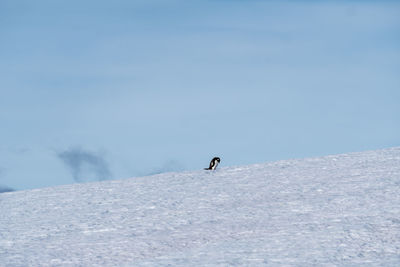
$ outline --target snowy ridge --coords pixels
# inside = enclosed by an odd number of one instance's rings
[[[152,176],[84,184],[79,184],[0,194],[0,266],[165,266],[171,264],[175,266],[230,266],[297,265],[306,266],[361,265],[400,266],[400,147],[381,150],[305,159],[283,161],[239,167],[225,167],[214,172],[204,171],[169,173]]]

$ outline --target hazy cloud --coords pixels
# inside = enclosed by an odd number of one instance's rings
[[[9,187],[4,186],[0,186],[0,193],[11,192],[15,191],[15,190]]]
[[[147,175],[152,175],[169,172],[181,171],[185,169],[184,168],[182,164],[177,161],[173,160],[170,160],[168,161],[160,167],[154,169],[146,174]]]
[[[15,190],[9,187],[0,185],[0,193],[10,192],[15,191]],[[0,168],[0,177],[3,176],[4,170],[5,169]]]
[[[80,148],[71,148],[71,149],[58,153],[57,155],[69,169],[73,177],[76,182],[80,182],[92,180],[96,180],[100,181],[105,180],[111,178],[112,175],[108,165],[104,158],[100,155],[84,150]]]

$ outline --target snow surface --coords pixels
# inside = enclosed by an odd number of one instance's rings
[[[0,194],[0,266],[9,266],[224,266],[273,266],[277,265],[318,266],[350,265],[365,266],[400,266],[400,147],[383,150],[277,162],[238,167],[227,167],[212,171],[198,171],[166,174],[121,180],[63,186],[41,189]]]

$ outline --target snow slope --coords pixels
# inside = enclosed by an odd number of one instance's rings
[[[400,266],[400,147],[383,150],[277,162],[237,167],[225,167],[214,172],[206,171],[171,173],[145,177],[65,186],[0,194],[0,266],[165,266],[169,264],[176,266],[225,266],[229,265],[248,266],[278,265],[323,266],[343,265],[386,266]]]

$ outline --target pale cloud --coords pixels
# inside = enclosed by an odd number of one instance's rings
[[[112,175],[107,162],[101,155],[85,150],[81,148],[72,148],[65,151],[61,152],[57,154],[58,158],[67,166],[70,171],[73,178],[76,182],[82,182],[90,180],[96,180],[100,181],[110,179]]]

